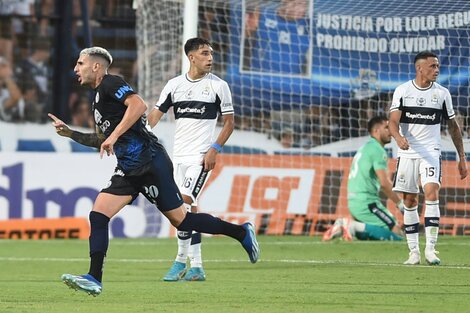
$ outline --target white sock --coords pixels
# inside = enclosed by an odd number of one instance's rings
[[[426,250],[434,251],[437,242],[439,230],[439,221],[440,215],[439,204],[439,200],[434,201],[426,201],[425,216],[425,223],[426,245]]]
[[[365,230],[365,223],[360,222],[351,220],[353,221],[350,222],[349,229],[350,233],[353,238],[357,232],[364,232]]]
[[[202,243],[197,243],[199,244],[190,245],[189,252],[189,256],[191,267],[202,267],[201,245],[201,244]]]
[[[410,251],[419,251],[419,223],[418,206],[413,207],[408,209],[405,205],[404,216],[404,220],[405,232],[408,245]]]
[[[177,232],[178,236],[178,250],[177,255],[175,260],[182,263],[186,263],[188,256],[188,252],[191,240],[191,236],[189,235],[188,237],[188,232],[180,231]],[[180,237],[186,238],[184,239],[180,239]]]

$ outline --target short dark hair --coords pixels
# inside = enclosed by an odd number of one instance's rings
[[[199,49],[202,46],[207,45],[210,47],[212,47],[211,43],[207,40],[199,37],[195,37],[195,38],[188,39],[185,44],[184,47],[185,54],[188,55],[190,51],[194,51]]]
[[[373,129],[376,125],[381,124],[384,122],[388,121],[388,119],[386,116],[380,115],[379,116],[375,116],[370,119],[368,123],[368,130],[369,134],[371,134]]]
[[[418,60],[424,59],[424,60],[430,57],[437,58],[437,55],[434,53],[430,51],[423,51],[421,52],[420,52],[416,55],[414,61],[414,63],[415,65]]]

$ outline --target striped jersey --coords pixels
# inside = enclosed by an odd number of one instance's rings
[[[218,115],[234,114],[231,93],[227,83],[212,73],[208,73],[203,78],[196,80],[191,80],[186,74],[178,76],[168,81],[162,92],[158,101],[155,106],[156,108],[165,113],[172,107],[174,112],[176,123],[173,152],[173,157],[201,156],[199,155],[206,153],[210,146],[215,140],[214,136]]]
[[[441,149],[441,142],[440,125],[442,119],[453,119],[455,115],[452,104],[451,96],[448,89],[434,82],[427,88],[419,88],[412,79],[396,88],[393,97],[390,112],[401,110],[400,126],[400,134],[408,140],[410,148],[407,150],[398,149],[398,156],[405,156],[411,158],[419,158],[424,154],[429,152],[440,153]]]

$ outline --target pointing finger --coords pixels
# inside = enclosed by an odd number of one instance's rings
[[[54,115],[52,113],[48,113],[48,116],[53,120],[56,122],[58,122],[61,120],[59,119]]]

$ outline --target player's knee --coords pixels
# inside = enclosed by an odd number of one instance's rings
[[[185,218],[187,213],[187,208],[183,205],[181,205],[181,206],[175,209],[173,209],[169,211],[164,212],[164,214],[168,219],[171,224],[176,228],[179,229],[179,227]]]

